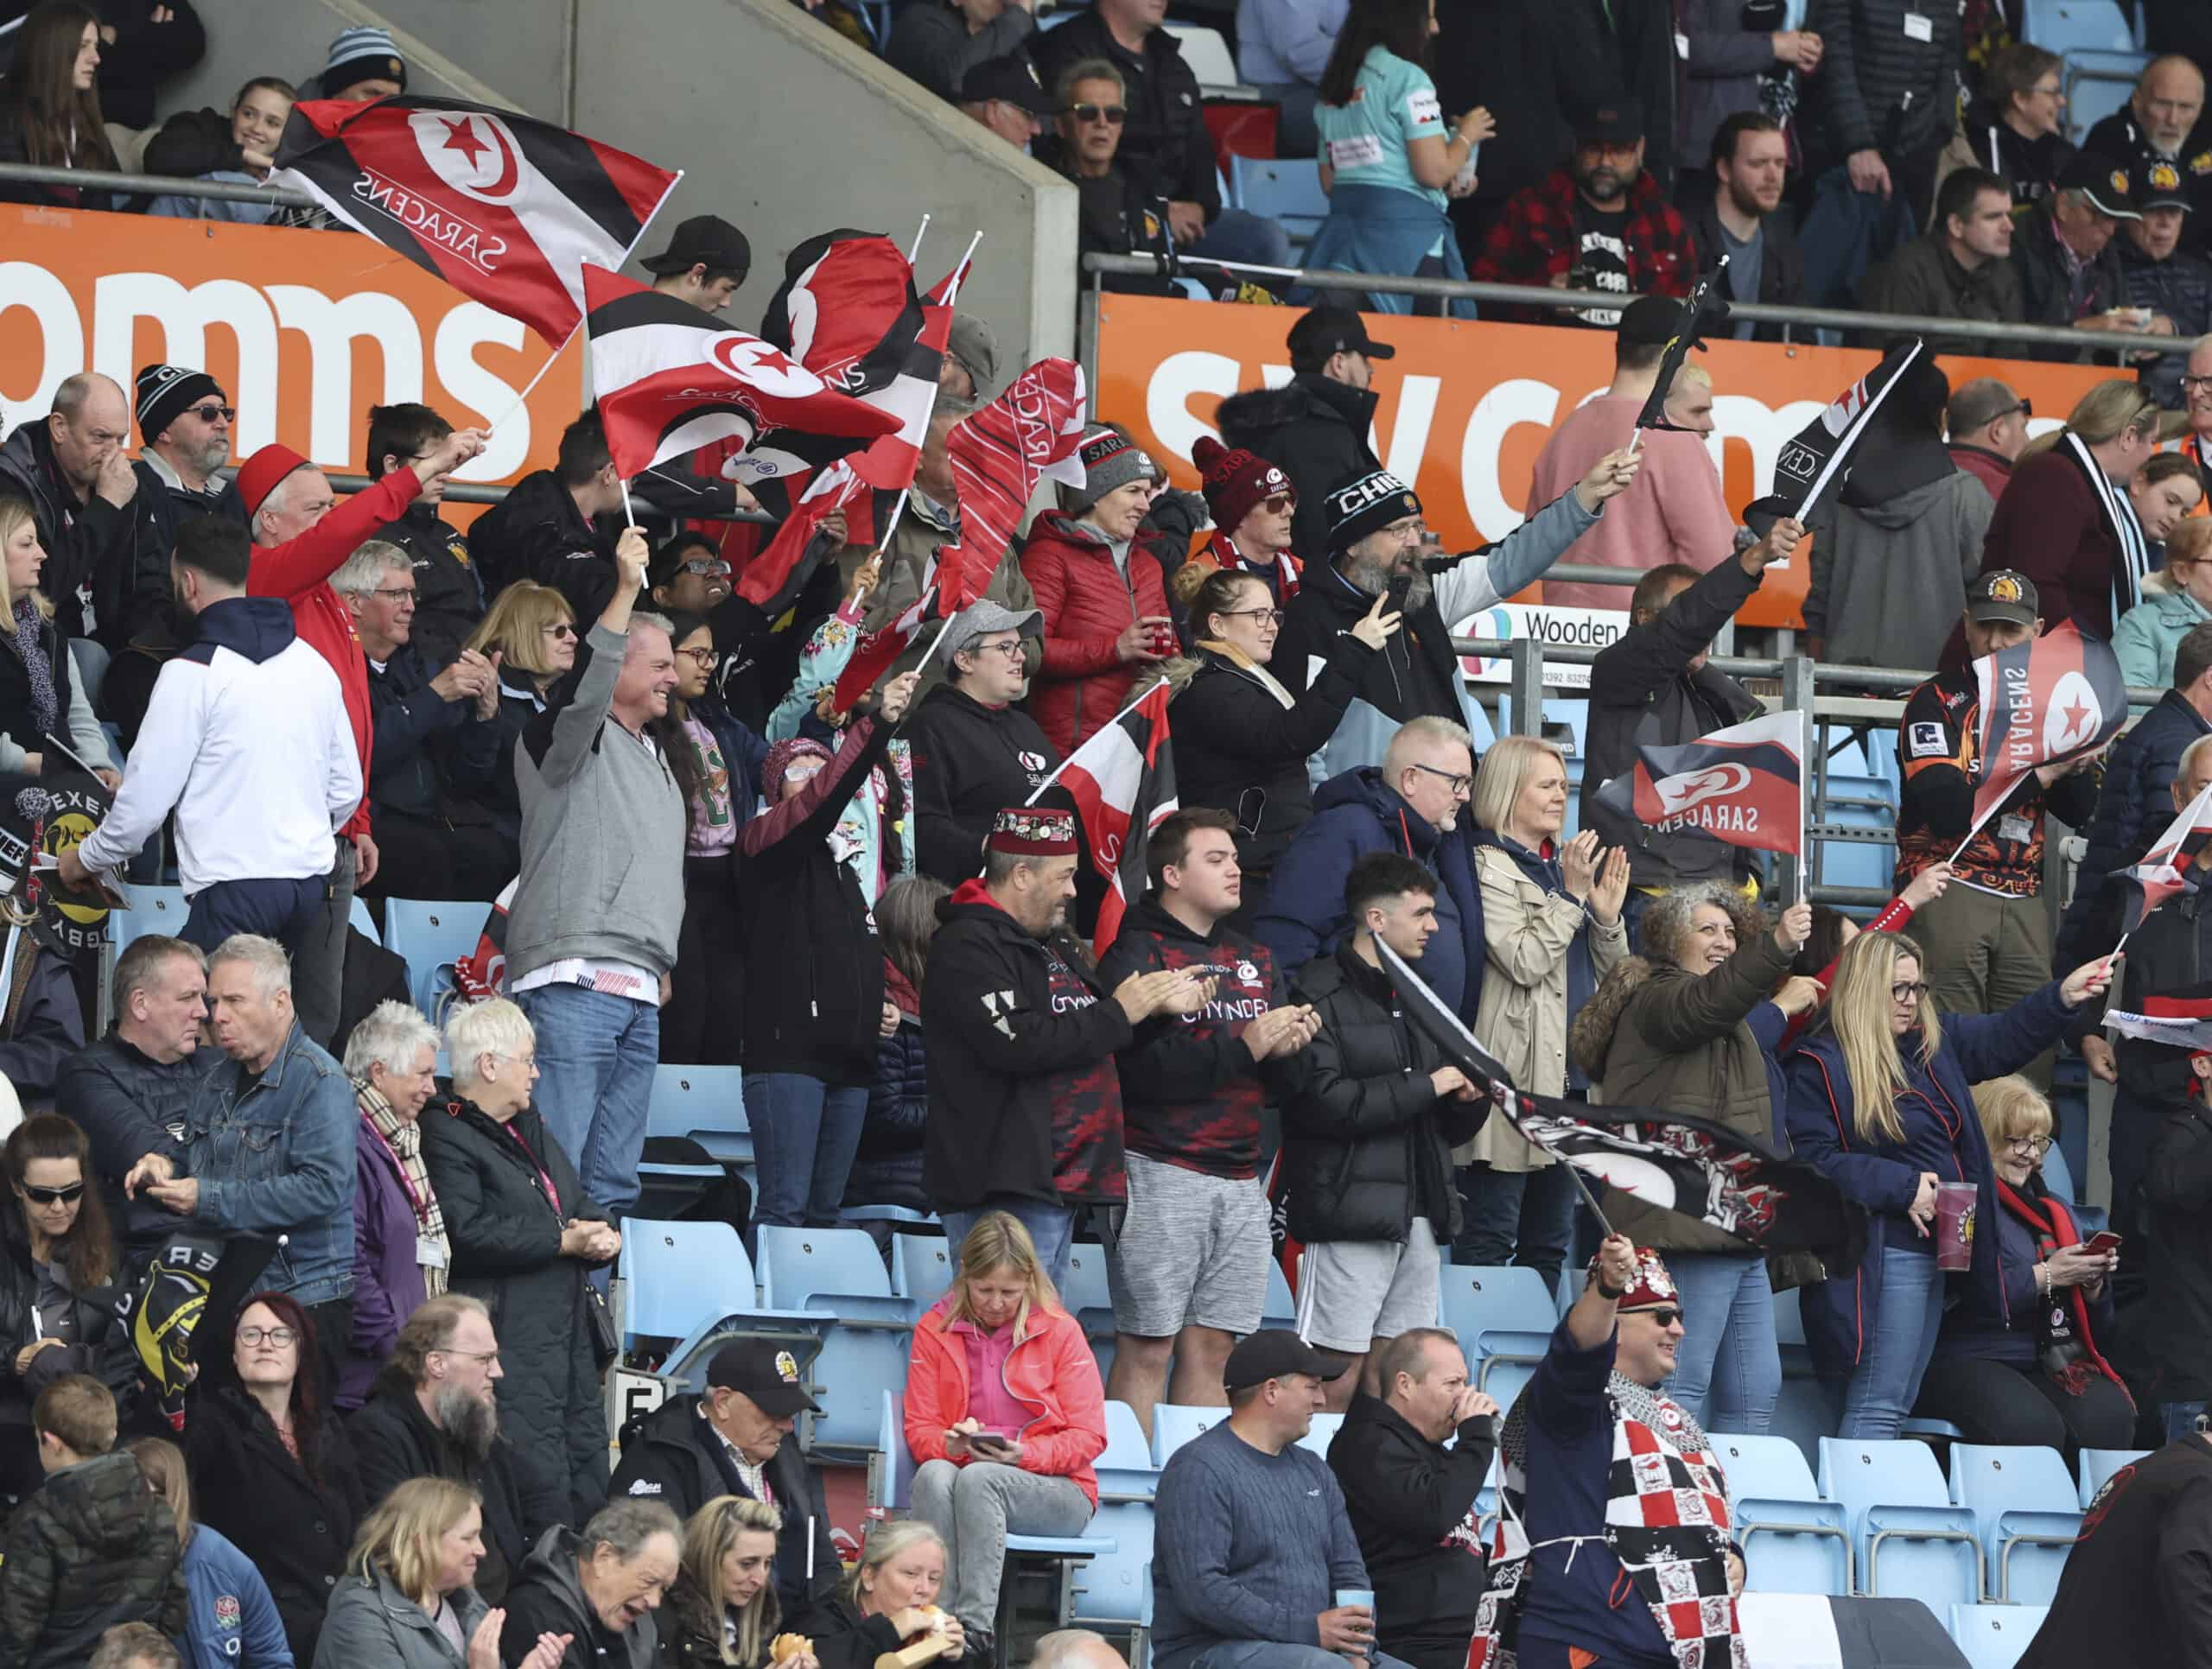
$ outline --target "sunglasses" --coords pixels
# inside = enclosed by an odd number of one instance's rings
[[[573,624],[563,622],[550,625],[541,628],[542,631],[556,638],[575,638],[579,635],[577,629]]]
[[[1649,1318],[1662,1330],[1684,1321],[1684,1312],[1679,1306],[1627,1312]]]
[[[26,1184],[21,1185],[24,1196],[33,1203],[43,1206],[75,1203],[84,1192],[84,1184],[80,1183],[57,1188],[39,1187]]]
[[[684,561],[677,569],[677,573],[711,577],[728,577],[733,572],[728,562],[714,558],[696,558]]]
[[[1123,124],[1128,113],[1126,105],[1103,105],[1092,104],[1070,105],[1069,111],[1079,124],[1092,124],[1103,121],[1107,124],[1118,126]]]
[[[191,414],[205,423],[213,423],[219,420],[226,422],[234,422],[237,416],[235,407],[210,403],[192,409]]]
[[[1262,501],[1263,507],[1271,513],[1279,514],[1294,508],[1297,501],[1294,494],[1281,493],[1270,496]]]

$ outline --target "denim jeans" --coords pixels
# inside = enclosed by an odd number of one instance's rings
[[[2198,1423],[2206,1415],[2208,1405],[2202,1399],[2177,1402],[2165,1402],[2158,1405],[2164,1442],[2171,1442],[2195,1433],[2199,1428]]]
[[[656,1005],[572,984],[553,984],[524,990],[514,998],[532,1025],[539,1076],[534,1099],[549,1131],[573,1163],[588,1196],[618,1223],[633,1209],[640,1190],[638,1176],[658,1056],[659,1012]]]
[[[1682,1308],[1684,1333],[1677,1349],[1677,1368],[1666,1393],[1707,1431],[1760,1436],[1767,1432],[1780,1390],[1782,1377],[1773,1313],[1773,1296],[1764,1256],[1681,1254],[1667,1257]]]
[[[993,1211],[1003,1211],[1020,1221],[1030,1234],[1041,1266],[1050,1277],[1057,1291],[1064,1288],[1071,1257],[1074,1210],[1027,1199],[991,1199],[978,1208],[940,1213],[950,1258],[957,1269],[960,1247],[975,1223]]]
[[[1861,1358],[1846,1384],[1839,1436],[1851,1440],[1891,1440],[1898,1437],[1902,1423],[1915,1402],[1938,1335],[1945,1285],[1932,1253],[1885,1244],[1867,1255],[1879,1258],[1882,1278],[1878,1304],[1868,1322]],[[1910,1228],[1884,1222],[1881,1233],[1910,1233]]]
[[[1549,1291],[1555,1288],[1573,1235],[1578,1191],[1565,1164],[1557,1164],[1525,1173],[1498,1171],[1478,1161],[1459,1169],[1459,1185],[1463,1204],[1463,1227],[1452,1249],[1452,1261],[1459,1266],[1495,1266],[1514,1264],[1537,1271]]]
[[[755,1149],[757,1184],[754,1225],[831,1228],[838,1222],[849,1171],[859,1143],[869,1097],[866,1087],[830,1087],[817,1079],[792,1073],[761,1073],[745,1079],[746,1104]]]

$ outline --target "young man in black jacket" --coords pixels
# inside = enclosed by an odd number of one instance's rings
[[[1154,1014],[1117,1056],[1123,1103],[1128,1207],[1105,1255],[1116,1314],[1116,1350],[1106,1386],[1109,1397],[1129,1403],[1149,1433],[1154,1406],[1164,1397],[1181,1406],[1226,1406],[1222,1372],[1236,1340],[1260,1330],[1272,1249],[1268,1202],[1259,1176],[1262,1063],[1302,1050],[1319,1025],[1309,1008],[1281,1003],[1282,984],[1268,949],[1224,925],[1243,898],[1233,816],[1218,809],[1192,809],[1173,813],[1153,833],[1145,854],[1152,890],[1128,918],[1100,965],[1101,981],[1112,987],[1126,976],[1178,968],[1215,982],[1215,996],[1192,1015]]]
[[[1302,314],[1290,327],[1286,345],[1294,376],[1282,388],[1248,390],[1223,400],[1217,416],[1224,445],[1250,451],[1280,467],[1296,490],[1292,549],[1305,563],[1319,562],[1327,551],[1331,526],[1326,494],[1382,467],[1368,441],[1378,397],[1371,388],[1375,362],[1395,358],[1395,348],[1370,338],[1360,314],[1348,308],[1317,307]]]
[[[944,1221],[950,1255],[983,1213],[1003,1209],[1023,1222],[1056,1288],[1065,1284],[1077,1208],[1087,1203],[1122,1204],[1126,1198],[1122,1140],[1122,1104],[1114,1053],[1131,1042],[1134,1027],[1159,1012],[1195,1012],[1212,996],[1211,984],[1178,968],[1128,976],[1109,992],[1078,948],[1059,936],[1074,892],[1077,829],[1071,812],[1024,807],[1001,811],[988,839],[982,879],[964,881],[938,909],[942,925],[931,947],[922,1004],[929,1109],[923,1184]]]
[[[1299,1335],[1317,1348],[1351,1358],[1351,1366],[1329,1387],[1329,1406],[1344,1409],[1356,1389],[1378,1390],[1369,1353],[1408,1330],[1438,1324],[1440,1247],[1452,1244],[1460,1219],[1450,1150],[1476,1135],[1487,1110],[1470,1081],[1406,1015],[1376,949],[1378,940],[1409,963],[1418,961],[1436,927],[1437,876],[1416,861],[1388,851],[1369,854],[1354,866],[1345,886],[1346,911],[1357,930],[1333,956],[1310,963],[1300,974],[1293,995],[1312,1006],[1320,1028],[1311,1044],[1277,1076],[1283,1111],[1283,1165],[1290,1236],[1306,1245],[1299,1285]]]
[[[1451,1332],[1422,1327],[1399,1335],[1378,1355],[1377,1373],[1382,1396],[1356,1395],[1326,1456],[1344,1495],[1347,1513],[1375,1591],[1378,1647],[1418,1669],[1463,1669],[1484,1584],[1484,1559],[1475,1503],[1494,1456],[1498,1404],[1469,1383],[1466,1359]]]
[[[528,580],[561,590],[579,625],[597,619],[613,596],[617,570],[612,543],[597,531],[596,518],[621,509],[620,484],[595,409],[575,419],[562,435],[556,468],[535,472],[515,484],[505,498],[472,524],[470,549],[487,600],[517,581]]]
[[[439,668],[452,663],[484,614],[487,600],[463,534],[443,522],[438,512],[448,478],[438,475],[425,485],[401,517],[380,528],[373,536],[400,547],[412,561],[416,593],[412,639],[429,664]],[[370,408],[366,473],[373,480],[427,456],[454,431],[451,423],[434,409],[419,403]]]

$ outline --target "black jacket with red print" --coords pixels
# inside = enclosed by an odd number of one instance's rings
[[[1162,1015],[1146,1021],[1118,1057],[1128,1151],[1151,1159],[1217,1177],[1241,1179],[1257,1176],[1261,1111],[1266,1095],[1252,1055],[1240,1039],[1246,1025],[1281,1001],[1281,986],[1270,953],[1263,947],[1224,926],[1203,937],[1149,896],[1129,914],[1100,966],[1100,982],[1109,992],[1128,976],[1169,968],[1187,969],[1218,982],[1214,998],[1194,1017]]]
[[[975,1209],[996,1197],[1074,1203],[1126,1196],[1120,1132],[1122,1108],[1113,1055],[1130,1041],[1131,1029],[1123,1012],[1058,949],[1033,937],[971,879],[937,907],[942,926],[931,944],[921,999],[928,1103],[924,1189],[939,1212]]]
[[[1575,213],[1576,188],[1570,173],[1562,168],[1510,198],[1470,276],[1475,281],[1541,286],[1573,268],[1580,247]],[[1695,276],[1696,249],[1687,225],[1649,172],[1643,172],[1630,184],[1624,233],[1629,293],[1686,297]],[[1560,323],[1559,314],[1544,309],[1494,309],[1499,320]]]

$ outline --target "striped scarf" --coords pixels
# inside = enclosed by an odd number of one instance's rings
[[[2113,581],[2113,618],[2114,622],[2143,600],[2143,582],[2150,572],[2149,545],[2124,485],[2112,482],[2080,437],[2069,428],[2062,432],[2058,450],[2082,469],[2118,550]]]
[[[446,1256],[437,1266],[422,1266],[426,1297],[435,1298],[446,1292],[451,1250],[442,1212],[421,1158],[421,1132],[417,1122],[397,1116],[386,1098],[364,1078],[353,1079],[360,1115],[397,1158],[403,1181],[415,1207],[421,1235],[445,1247]]]

